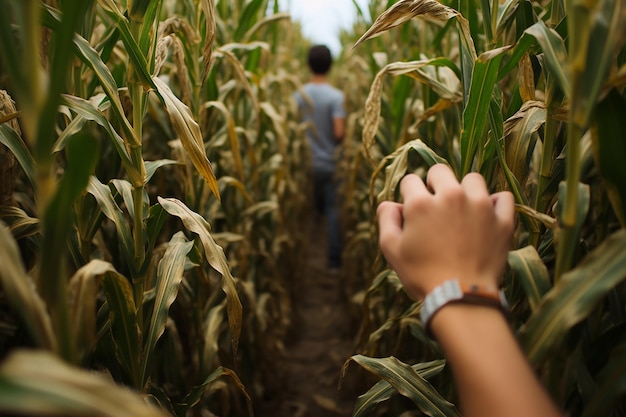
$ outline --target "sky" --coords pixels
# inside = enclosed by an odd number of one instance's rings
[[[338,37],[340,28],[350,28],[356,17],[356,10],[352,0],[280,0],[280,5],[281,11],[287,11],[291,13],[293,19],[301,22],[304,36],[310,39],[315,43],[319,43],[326,44],[336,56],[341,50],[341,46]],[[367,5],[370,0],[356,0],[360,7],[367,17],[368,9]]]

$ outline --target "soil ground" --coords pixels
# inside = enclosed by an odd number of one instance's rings
[[[326,241],[324,224],[310,224],[306,226],[308,237],[303,258],[303,264],[293,293],[294,323],[291,341],[286,341],[284,362],[277,365],[284,377],[284,388],[280,397],[269,400],[254,412],[257,417],[347,417],[351,416],[357,395],[352,379],[348,376],[341,390],[338,389],[342,366],[347,359],[354,354],[354,342],[358,327],[356,320],[350,316],[349,302],[342,284],[342,273],[330,273],[326,267]]]

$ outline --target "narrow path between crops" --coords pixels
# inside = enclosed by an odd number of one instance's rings
[[[326,269],[326,237],[324,224],[308,224],[308,243],[305,250],[302,268],[293,292],[294,323],[292,340],[286,341],[285,349],[286,353],[284,363],[276,364],[284,373],[284,388],[280,396],[272,399],[255,412],[255,417],[351,417],[356,395],[351,378],[347,378],[342,389],[338,391],[338,386],[342,365],[354,352],[354,341],[358,323],[350,317],[348,299],[343,288],[341,273],[331,274]]]

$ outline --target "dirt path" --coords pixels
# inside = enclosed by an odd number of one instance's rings
[[[353,354],[355,335],[358,329],[349,315],[347,298],[342,287],[341,273],[331,274],[326,270],[326,251],[325,236],[321,236],[322,225],[310,225],[309,243],[304,256],[305,261],[293,297],[295,315],[294,338],[285,345],[286,355],[284,363],[277,365],[285,372],[285,385],[281,398],[275,398],[255,413],[257,417],[347,417],[351,416],[357,394],[348,386],[339,391],[338,384],[343,363]]]

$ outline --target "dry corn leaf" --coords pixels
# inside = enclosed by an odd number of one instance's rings
[[[174,129],[177,133],[188,156],[191,160],[194,166],[206,181],[212,193],[220,200],[220,197],[217,180],[207,157],[199,125],[194,119],[188,107],[177,98],[166,83],[158,77],[154,77],[153,80],[162,98]]]
[[[235,166],[238,178],[242,181],[244,180],[243,164],[241,156],[241,150],[238,137],[236,130],[236,125],[231,113],[224,103],[219,101],[210,101],[204,104],[204,108],[207,109],[212,107],[217,109],[222,115],[226,123],[226,128],[230,141],[232,154],[234,159]]]
[[[376,163],[372,155],[372,148],[374,144],[380,121],[380,117],[383,81],[385,75],[408,75],[417,80],[426,83],[441,96],[455,102],[459,102],[462,98],[459,91],[451,91],[442,83],[434,77],[429,77],[422,73],[416,72],[421,68],[432,64],[439,59],[436,58],[431,60],[423,60],[407,62],[396,62],[389,64],[379,71],[373,82],[365,104],[365,118],[363,130],[363,147],[367,158],[372,164]]]
[[[214,0],[201,0],[200,3],[202,9],[205,15],[206,29],[203,52],[203,63],[202,84],[203,84],[211,67],[213,56],[213,44],[215,37],[216,29],[215,12],[215,7]]]
[[[379,36],[387,31],[400,25],[417,16],[441,22],[445,22],[451,18],[459,16],[459,13],[455,10],[442,4],[435,0],[400,0],[379,16],[370,28],[354,45],[354,48],[366,40]]]

